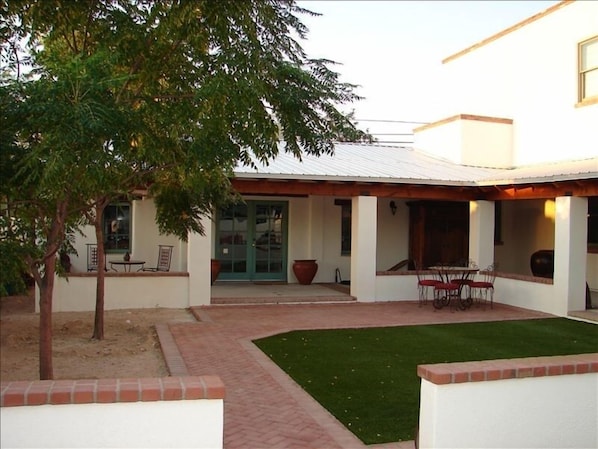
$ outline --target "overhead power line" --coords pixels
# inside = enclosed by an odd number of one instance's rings
[[[391,123],[397,123],[416,124],[428,124],[429,122],[412,121],[394,120],[374,119],[361,119],[357,118],[354,120],[362,122],[370,122]]]

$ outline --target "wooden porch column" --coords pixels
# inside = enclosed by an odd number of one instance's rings
[[[377,198],[373,196],[359,196],[352,198],[351,263],[351,295],[356,297],[358,301],[375,301],[376,297],[375,287],[376,273],[376,244],[377,222]]]
[[[563,316],[567,315],[569,311],[585,310],[585,295],[587,252],[587,224],[588,202],[586,197],[576,197],[566,196],[556,198],[554,275],[555,309],[553,313]]]
[[[211,243],[212,227],[212,221],[205,216],[202,221],[205,231],[205,235],[201,235],[196,233],[190,233],[188,239],[187,251],[189,280],[189,306],[205,305],[209,305],[211,301],[211,267],[212,247]]]
[[[471,201],[469,204],[470,215],[469,248],[469,257],[477,264],[480,269],[484,269],[494,262],[494,238],[495,216],[495,203],[492,201]]]

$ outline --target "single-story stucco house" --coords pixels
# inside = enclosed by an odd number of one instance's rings
[[[586,283],[591,291],[598,292],[598,2],[563,2],[443,60],[442,83],[446,98],[421,99],[441,106],[447,113],[436,121],[414,129],[414,146],[408,147],[350,143],[337,143],[334,155],[296,159],[283,152],[267,166],[256,162],[257,168],[238,166],[231,182],[246,202],[205,218],[206,235],[190,235],[187,243],[159,233],[154,220],[155,208],[151,197],[109,205],[105,215],[107,259],[121,259],[125,252],[151,266],[158,258],[158,245],[173,246],[170,271],[159,273],[135,272],[109,272],[106,278],[106,308],[158,307],[186,307],[210,303],[211,259],[217,259],[222,267],[217,283],[267,281],[296,283],[291,264],[297,259],[316,259],[319,267],[314,282],[327,283],[338,281],[337,269],[350,283],[350,291],[357,301],[396,301],[417,299],[416,275],[412,270],[388,270],[402,260],[414,260],[424,267],[443,261],[470,259],[483,268],[497,261],[499,268],[494,301],[561,315],[586,308]],[[87,271],[87,245],[95,243],[91,227],[74,243],[79,255],[71,257],[72,271],[67,279],[56,280],[53,310],[94,310],[96,274]],[[554,278],[535,277],[530,269],[530,256],[538,250],[554,250]]]

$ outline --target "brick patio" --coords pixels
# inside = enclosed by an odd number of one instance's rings
[[[414,302],[288,304],[205,306],[191,309],[198,319],[198,323],[171,323],[157,328],[171,375],[219,375],[226,387],[224,427],[224,449],[271,448],[281,449],[294,448],[338,448],[357,449],[369,447],[377,449],[414,447],[414,441],[368,446],[363,444],[253,345],[251,340],[291,330],[370,327],[541,318],[550,316],[542,313],[496,304],[493,309],[474,306],[466,311],[455,311],[448,308],[436,310],[429,304],[421,308]]]

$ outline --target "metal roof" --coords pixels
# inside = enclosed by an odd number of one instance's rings
[[[278,156],[265,165],[254,159],[256,168],[238,165],[234,175],[239,178],[268,179],[286,179],[396,183],[405,184],[478,186],[489,185],[503,185],[553,181],[598,178],[598,158],[550,163],[505,169],[501,168],[477,167],[458,164],[413,148],[372,144],[336,143],[334,155],[303,155],[301,161],[281,148]]]

